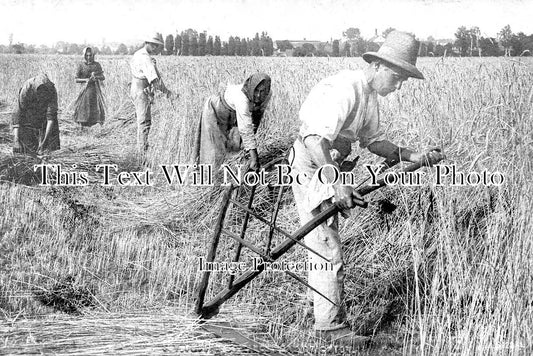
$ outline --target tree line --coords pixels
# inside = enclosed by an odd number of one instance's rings
[[[198,32],[192,28],[175,35],[169,34],[164,39],[164,47],[162,55],[201,56],[271,56],[274,54],[274,44],[272,39],[267,32],[256,33],[253,39],[236,36],[230,36],[227,41],[222,41],[220,37],[209,35],[205,32]],[[11,53],[20,54],[24,53],[55,54],[80,54],[85,46],[74,43],[69,43],[61,41],[56,43],[53,47],[28,45],[22,43],[10,44],[7,46],[0,45],[0,53]],[[123,55],[132,54],[137,50],[142,47],[142,43],[136,46],[127,46],[121,42],[114,50],[108,44],[101,47],[92,46],[99,55]]]
[[[486,37],[482,36],[479,27],[472,27],[468,29],[464,26],[459,27],[455,34],[455,49],[458,55],[463,56],[519,56],[530,55],[533,51],[533,34],[527,35],[523,32],[513,33],[511,29],[510,25],[505,25],[498,33],[496,37]]]
[[[164,37],[164,46],[163,55],[195,56],[271,56],[275,55],[296,56],[310,56],[357,57],[368,51],[377,51],[382,41],[393,28],[388,28],[379,35],[366,39],[362,37],[359,28],[351,27],[342,33],[342,38],[324,42],[303,40],[299,41],[279,40],[274,42],[267,32],[256,33],[253,39],[231,35],[227,41],[222,41],[220,37],[190,29],[174,34],[169,34]],[[533,51],[533,34],[527,35],[523,32],[513,33],[511,27],[507,25],[499,31],[495,37],[482,36],[479,27],[468,28],[464,26],[459,27],[455,33],[455,38],[447,41],[436,40],[431,36],[420,42],[419,56],[519,56],[530,55]],[[21,43],[13,44],[11,35],[9,46],[0,45],[0,53],[80,54],[84,46],[75,43],[57,42],[53,47],[28,45]],[[101,48],[93,46],[100,55],[123,55],[132,54],[143,45],[127,46],[122,43],[114,48],[104,44]]]
[[[208,35],[204,32],[199,33],[195,30],[189,29],[174,36],[170,34],[166,36],[164,50],[163,54],[170,55],[195,56],[270,56],[274,55],[274,46],[272,38],[266,32],[256,33],[253,39],[236,36],[230,36],[227,41],[221,41],[219,36]]]

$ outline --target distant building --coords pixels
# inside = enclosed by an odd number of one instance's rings
[[[434,41],[435,45],[439,45],[444,46],[450,43],[454,44],[455,40],[451,39],[438,39]]]
[[[288,42],[294,48],[290,49],[280,50],[276,44],[276,51],[275,56],[293,56],[296,52],[300,51],[305,47],[309,47],[309,45],[314,47],[313,53],[318,52],[322,52],[331,53],[332,49],[331,43],[323,41],[313,40],[308,40],[304,38],[303,40],[284,40],[279,42]]]
[[[375,31],[375,35],[368,40],[370,42],[372,42],[378,44],[380,47],[385,41],[385,39],[382,35],[378,34],[378,30],[376,28]]]
[[[306,40],[305,38],[302,40],[289,40],[289,41],[295,49],[296,48],[301,47],[305,44],[311,44],[316,48],[323,44],[325,45],[326,42],[319,41],[313,40]]]

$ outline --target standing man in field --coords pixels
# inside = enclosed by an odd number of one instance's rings
[[[47,75],[43,73],[27,80],[19,90],[17,106],[12,118],[13,138],[13,152],[33,155],[36,154],[42,154],[49,151],[58,150],[60,146],[59,131],[57,114],[58,108],[58,101],[57,92],[54,84],[49,79]]]
[[[293,172],[307,178],[304,182],[292,186],[302,226],[332,202],[342,209],[354,208],[355,202],[364,200],[351,186],[317,184],[317,168],[326,165],[332,165],[338,169],[340,165],[351,152],[351,144],[359,140],[359,146],[390,160],[401,161],[435,163],[442,159],[442,155],[436,151],[422,153],[399,147],[386,140],[380,128],[378,101],[377,95],[385,96],[399,89],[408,78],[424,79],[424,75],[415,67],[419,43],[414,37],[406,33],[395,31],[390,33],[379,51],[365,53],[362,58],[370,64],[365,70],[351,71],[347,70],[322,80],[311,91],[300,110],[299,117],[302,122],[291,159]],[[313,293],[315,328],[317,335],[323,339],[351,344],[361,342],[363,338],[352,333],[346,321],[345,309],[343,305],[344,269],[342,246],[338,231],[338,219],[336,217],[322,224],[306,237],[306,244],[331,260],[334,268],[330,271],[309,271],[309,284],[330,299],[335,305],[317,293]],[[309,262],[321,264],[325,262],[313,253],[309,253]],[[328,181],[333,183],[334,175],[333,169],[324,169]]]
[[[160,53],[163,47],[163,39],[161,33],[157,33],[152,37],[147,39],[143,47],[134,53],[130,63],[132,78],[131,89],[130,94],[135,106],[137,123],[137,149],[142,162],[145,162],[145,157],[148,147],[148,138],[151,125],[151,104],[153,103],[155,92],[160,91],[170,97],[172,93],[166,88],[157,68],[155,59],[151,56]]]

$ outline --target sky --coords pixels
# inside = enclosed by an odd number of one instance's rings
[[[484,36],[494,37],[508,23],[513,32],[533,33],[533,0],[324,0],[118,0],[0,0],[0,44],[8,45],[10,34],[13,34],[13,43],[42,44],[50,46],[59,41],[98,45],[107,42],[123,42],[127,44],[141,42],[155,32],[160,32],[165,36],[190,28],[213,35],[219,35],[225,41],[230,35],[252,38],[256,32],[266,31],[274,40],[288,39],[293,40],[303,39],[324,41],[341,38],[343,31],[350,27],[359,28],[363,37],[368,38],[390,27],[414,33],[419,39],[425,39],[429,36],[439,39],[452,39],[458,26],[478,26]]]

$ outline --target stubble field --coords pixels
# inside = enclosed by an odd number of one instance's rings
[[[135,155],[135,119],[127,85],[129,56],[97,58],[106,74],[107,122],[80,133],[71,120],[73,103],[80,88],[73,80],[78,57],[0,56],[0,130],[0,266],[1,353],[21,353],[94,354],[194,352],[208,354],[235,353],[228,344],[218,344],[202,334],[191,315],[200,278],[197,259],[205,255],[220,200],[220,190],[209,187],[183,187],[165,182],[158,165],[188,163],[197,122],[206,96],[216,93],[220,83],[238,83],[257,70],[271,74],[273,98],[259,131],[263,156],[288,148],[298,131],[298,108],[314,84],[341,69],[361,69],[366,64],[359,58],[195,58],[157,57],[158,65],[168,87],[180,94],[180,99],[173,104],[160,97],[154,107],[148,162],[154,173],[152,186],[101,186],[102,174],[95,171],[95,164],[117,164],[120,171],[142,170]],[[533,193],[531,179],[533,172],[533,61],[529,59],[450,59],[424,58],[418,61],[426,81],[409,80],[400,91],[380,100],[381,120],[390,141],[418,150],[439,146],[447,156],[445,163],[462,172],[500,172],[506,178],[503,186],[434,184],[430,168],[421,187],[389,186],[372,195],[372,201],[387,198],[399,206],[393,214],[385,215],[374,205],[341,221],[346,265],[346,302],[353,331],[373,337],[374,343],[366,352],[409,354],[531,354],[533,336],[533,221]],[[284,274],[265,273],[223,306],[220,318],[238,325],[243,333],[268,347],[292,353],[332,353],[313,337],[304,288]],[[42,159],[12,156],[9,120],[19,86],[40,70],[45,70],[58,89],[62,150]],[[38,186],[38,174],[32,170],[35,163],[60,164],[66,170],[88,172],[89,185],[80,187]],[[291,193],[287,193],[277,224],[289,231],[295,231],[299,225]],[[362,182],[368,175],[361,164],[381,161],[354,145],[354,154],[362,157],[356,171]],[[253,221],[247,238],[259,242],[264,233]],[[295,247],[285,260],[302,261],[307,253]],[[231,243],[222,243],[220,259],[230,259]]]

